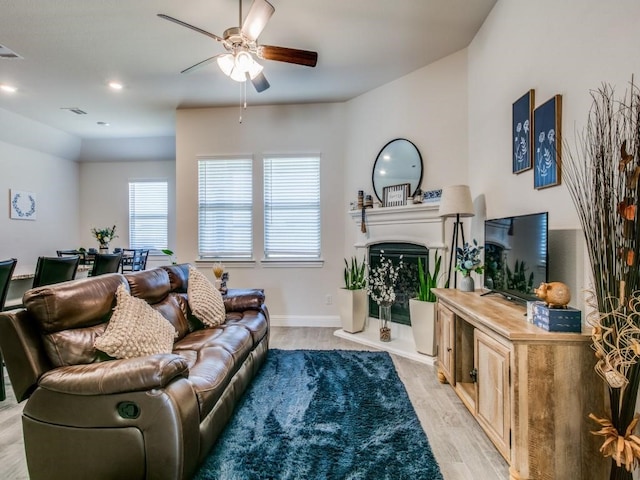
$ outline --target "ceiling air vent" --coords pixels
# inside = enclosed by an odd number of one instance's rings
[[[0,45],[0,59],[22,59],[23,57],[6,47],[2,45]]]
[[[84,115],[88,113],[86,112],[81,109],[77,107],[63,107],[60,109],[69,111],[78,115]]]

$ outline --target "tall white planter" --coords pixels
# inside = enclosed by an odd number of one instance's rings
[[[356,290],[349,290],[341,287],[338,292],[339,313],[343,330],[349,333],[357,333],[364,329],[368,308],[366,290],[362,289]]]
[[[416,346],[416,350],[420,353],[432,356],[436,356],[435,327],[436,303],[422,301],[415,299],[409,299],[410,317],[414,339]]]

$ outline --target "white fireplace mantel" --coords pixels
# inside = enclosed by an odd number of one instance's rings
[[[444,219],[438,215],[439,203],[424,203],[420,204],[411,204],[406,206],[369,208],[365,210],[365,219],[366,233],[361,233],[361,224],[362,214],[361,210],[352,210],[348,212],[358,229],[358,237],[354,246],[358,248],[368,248],[371,244],[393,242],[404,242],[422,245],[429,249],[447,249],[444,239]]]

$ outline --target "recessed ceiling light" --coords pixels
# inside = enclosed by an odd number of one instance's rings
[[[1,90],[8,93],[15,93],[17,90],[17,88],[10,85],[2,84],[1,83],[0,88]]]
[[[109,87],[115,90],[121,90],[123,87],[124,86],[120,83],[115,81],[112,81],[108,83]]]
[[[61,109],[66,110],[75,114],[80,115],[84,115],[88,113],[78,107],[61,107]]]
[[[109,126],[110,124],[106,122],[100,121],[99,122],[98,120],[97,125],[102,126]]]

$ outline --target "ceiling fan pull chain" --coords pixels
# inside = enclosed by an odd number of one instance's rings
[[[247,107],[246,94],[246,81],[240,85],[241,89],[240,108],[239,123],[242,124],[243,117],[242,115],[244,109],[245,111]]]

